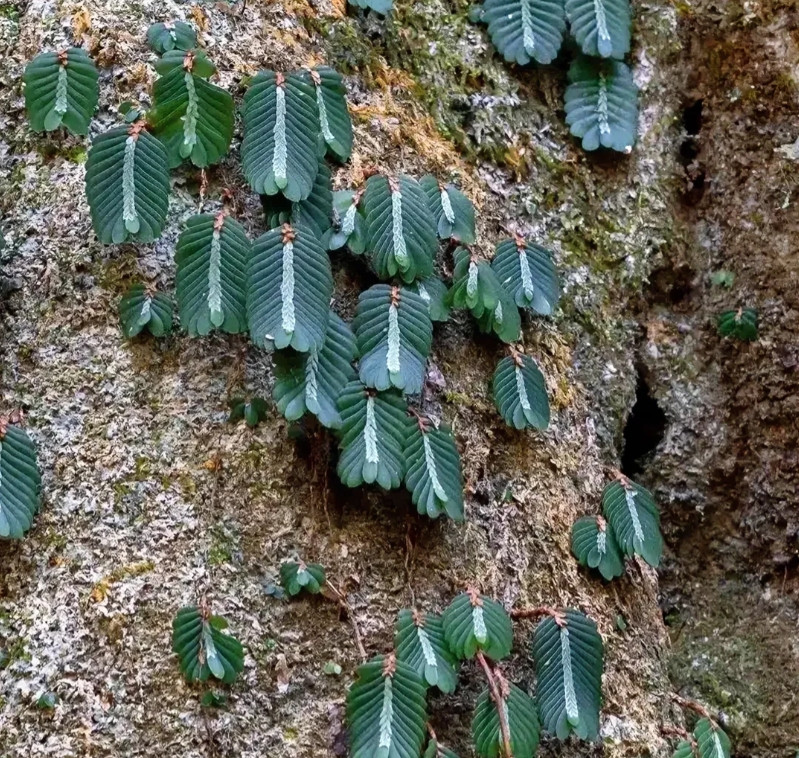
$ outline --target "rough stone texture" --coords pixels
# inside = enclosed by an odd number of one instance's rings
[[[0,642],[5,653],[0,676],[0,744],[3,756],[313,756],[342,753],[342,698],[359,660],[350,626],[324,598],[282,604],[264,593],[282,561],[295,555],[323,563],[346,594],[369,654],[388,650],[396,611],[412,603],[439,610],[464,584],[476,583],[505,603],[579,606],[597,619],[607,647],[602,746],[589,749],[613,757],[667,754],[660,727],[669,714],[665,634],[655,573],[636,562],[611,586],[579,570],[569,553],[569,529],[576,515],[596,511],[608,468],[618,466],[624,422],[636,396],[637,307],[650,269],[685,238],[686,220],[678,218],[680,107],[685,52],[678,34],[679,15],[670,2],[637,2],[634,61],[641,92],[640,144],[629,158],[585,156],[568,136],[560,111],[566,66],[525,70],[507,67],[491,52],[483,30],[468,23],[466,2],[401,4],[390,22],[343,13],[338,5],[242,3],[189,6],[166,0],[91,2],[81,5],[35,0],[19,8],[1,4],[0,209],[6,245],[2,255],[2,406],[25,408],[44,474],[44,502],[34,530],[22,542],[0,545]],[[432,360],[447,381],[426,402],[453,425],[461,449],[467,485],[467,524],[432,523],[416,516],[406,494],[342,490],[330,468],[333,447],[311,426],[291,430],[276,413],[254,432],[226,424],[226,400],[239,391],[269,396],[270,359],[238,337],[123,341],[116,322],[116,302],[130,282],[141,279],[172,289],[174,247],[181,222],[202,205],[197,171],[175,171],[168,230],[155,245],[104,247],[94,241],[83,191],[86,142],[61,135],[33,136],[25,123],[20,86],[23,64],[42,48],[60,47],[77,36],[102,65],[100,105],[93,134],[114,123],[123,100],[146,102],[154,74],[143,36],[149,22],[185,17],[203,25],[202,43],[221,71],[217,80],[240,100],[246,78],[264,66],[285,69],[323,60],[345,72],[357,133],[354,159],[335,176],[339,187],[360,182],[367,167],[456,177],[479,204],[480,250],[487,254],[506,230],[519,230],[554,246],[566,293],[557,318],[527,322],[523,345],[543,365],[553,406],[553,424],[544,435],[504,429],[490,402],[489,380],[501,347],[479,336],[463,315],[437,332]],[[246,669],[223,712],[206,713],[199,708],[200,691],[184,685],[169,647],[170,623],[177,608],[205,594],[247,647]],[[481,685],[478,672],[467,666],[457,695],[431,701],[435,729],[466,755],[470,710]],[[258,199],[244,188],[235,146],[230,158],[210,172],[205,210],[216,208],[223,188],[232,189],[236,213],[254,237],[262,230]],[[372,281],[359,265],[334,255],[339,311],[351,316],[357,288]],[[524,652],[530,627],[519,623],[509,674],[527,685],[533,672]],[[586,747],[545,742],[544,755],[586,755]],[[51,714],[33,705],[48,690],[61,701]],[[329,659],[343,665],[340,678],[322,674]]]

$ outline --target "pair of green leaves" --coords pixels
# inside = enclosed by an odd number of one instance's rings
[[[39,508],[41,479],[38,468],[36,448],[24,430],[11,424],[9,419],[0,416],[0,537],[19,539],[30,529],[35,515]]]
[[[249,428],[255,428],[259,423],[267,418],[268,414],[268,407],[266,401],[259,397],[255,397],[248,400],[241,397],[237,397],[230,400],[229,404],[231,409],[228,418],[228,422],[235,423],[243,419]]]
[[[244,98],[244,135],[241,152],[245,176],[253,189],[261,195],[283,194],[290,202],[300,202],[310,196],[319,167],[319,160],[327,149],[340,160],[348,159],[352,146],[352,130],[341,77],[329,67],[318,67],[307,72],[296,72],[286,76],[272,71],[260,72],[254,79]]]
[[[290,561],[282,564],[280,568],[280,583],[289,596],[296,596],[303,591],[313,594],[318,594],[327,581],[324,567],[319,564],[306,564],[300,561]]]
[[[524,65],[534,60],[542,64],[549,64],[556,58],[561,46],[568,20],[572,35],[585,55],[621,59],[629,52],[631,22],[629,0],[485,0],[479,19],[488,25],[488,31],[493,43],[506,60]]]
[[[493,379],[493,395],[496,407],[506,424],[517,429],[534,428],[541,430],[547,429],[550,418],[550,407],[544,377],[533,360],[529,357],[514,350],[512,355],[502,358],[496,367]]]
[[[197,46],[197,33],[193,26],[182,21],[174,22],[160,22],[152,24],[148,29],[146,35],[147,41],[152,50],[159,55],[175,50],[182,51],[189,51]]]
[[[173,622],[172,644],[173,650],[178,656],[180,667],[187,682],[206,681],[210,676],[229,684],[233,683],[238,675],[243,669],[243,649],[241,643],[234,637],[222,632],[229,626],[223,617],[213,615],[195,606],[186,606],[179,610]]]
[[[341,451],[337,469],[341,482],[350,487],[375,483],[386,489],[398,488],[403,479],[419,512],[434,518],[444,513],[457,520],[463,520],[462,476],[459,456],[451,431],[443,425],[436,427],[424,418],[408,418],[406,402],[396,391],[376,392],[355,379],[344,388],[338,404],[342,420],[340,443]]]
[[[233,134],[234,118],[234,106],[232,97],[227,91],[207,81],[217,70],[200,49],[187,50],[172,49],[166,51],[155,66],[160,76],[153,88],[153,108],[148,117],[156,135],[166,147],[170,169],[178,166],[187,158],[197,167],[206,167],[218,162],[227,154]]]
[[[731,750],[730,740],[725,732],[707,718],[700,718],[693,730],[693,741],[681,740],[671,758],[730,758]]]
[[[131,339],[146,330],[156,337],[166,336],[172,329],[172,301],[168,294],[159,292],[142,284],[134,284],[121,299],[119,305],[120,326],[125,337]]]
[[[82,48],[73,47],[61,52],[47,52],[39,54],[27,65],[24,75],[26,109],[33,131],[53,131],[63,126],[75,135],[86,135],[99,98],[98,73],[93,61]]]
[[[603,491],[602,502],[604,518],[593,516],[582,517],[576,521],[572,529],[572,551],[581,564],[598,570],[607,581],[623,574],[624,569],[623,556],[639,555],[653,567],[658,567],[663,549],[663,541],[660,529],[660,515],[651,493],[643,487],[622,476],[618,481],[610,482]]]

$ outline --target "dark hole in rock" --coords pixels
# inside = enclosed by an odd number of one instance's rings
[[[700,132],[702,127],[703,115],[703,99],[699,98],[689,105],[684,108],[683,113],[683,125],[685,130],[688,135],[697,136]]]
[[[636,390],[636,399],[623,431],[624,445],[621,463],[621,469],[623,474],[633,479],[642,472],[646,464],[646,459],[657,447],[664,437],[667,424],[666,416],[651,393],[643,371],[639,366]]]
[[[650,277],[650,301],[675,306],[687,300],[693,291],[696,273],[689,265],[681,264],[676,266],[669,264],[654,271]]]

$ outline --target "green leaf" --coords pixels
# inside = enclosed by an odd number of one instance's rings
[[[211,676],[230,684],[243,669],[243,649],[239,641],[233,637],[224,633],[213,625],[208,614],[202,612],[195,606],[186,606],[179,610],[173,622],[172,649],[178,656],[181,670],[189,683],[196,681],[205,681]]]
[[[507,424],[517,429],[532,427],[543,430],[548,427],[550,416],[549,404],[544,377],[532,359],[525,355],[516,352],[512,357],[503,357],[497,365],[493,379],[493,397],[498,411]]]
[[[446,297],[446,304],[456,308],[468,308],[476,319],[482,318],[486,312],[494,313],[503,293],[503,289],[496,275],[488,262],[479,260],[466,249],[459,246],[453,253],[455,265],[453,275],[453,283]]]
[[[393,0],[348,0],[348,3],[364,9],[370,9],[382,15],[386,15],[393,9]]]
[[[246,278],[248,261],[251,255],[251,245],[244,229],[236,220],[221,212],[215,215],[201,214],[190,217],[178,240],[176,251],[176,291],[181,323],[191,336],[206,335],[216,328],[228,333],[240,333],[246,331]]]
[[[503,287],[510,293],[518,307],[530,309],[541,315],[551,315],[559,298],[559,286],[558,279],[550,251],[538,245],[528,242],[521,235],[511,239],[504,240],[497,245],[495,255],[491,265]]]
[[[418,675],[410,666],[391,655],[377,656],[358,668],[358,677],[347,695],[347,719],[350,742],[350,758],[414,758],[420,754],[425,739],[427,718],[425,697],[427,689]]]
[[[193,49],[185,51],[176,49],[167,52],[153,64],[156,70],[162,77],[176,70],[191,73],[196,77],[206,79],[213,75],[217,70],[216,66],[208,59],[204,51],[200,49]]]
[[[333,280],[328,255],[311,228],[287,225],[265,233],[254,242],[251,260],[247,304],[248,319],[253,342],[260,346],[272,341],[278,349],[291,347],[300,352],[319,351],[324,343],[328,322],[329,304],[333,289]]]
[[[333,232],[328,244],[329,250],[338,250],[346,244],[354,255],[362,255],[366,248],[366,224],[360,203],[362,191],[341,190],[333,193]]]
[[[509,616],[499,603],[472,590],[458,595],[444,612],[442,620],[446,642],[451,652],[461,659],[471,658],[481,649],[489,658],[498,661],[510,654],[512,642],[512,628]]]
[[[125,338],[132,338],[141,333],[145,328],[155,337],[162,337],[169,333],[172,327],[172,302],[169,295],[148,288],[141,284],[136,284],[131,287],[120,300],[119,307],[120,324]]]
[[[156,81],[153,91],[153,109],[148,116],[156,135],[163,143],[168,153],[170,169],[179,166],[186,157],[197,167],[207,167],[220,161],[228,152],[233,133],[234,119],[234,104],[231,95],[221,88],[206,81],[196,70],[201,68],[203,59],[191,52],[172,51],[179,55],[180,65],[171,67]]]
[[[196,46],[197,38],[195,29],[190,25],[181,21],[160,23],[152,24],[147,31],[147,41],[152,50],[159,55],[174,49],[181,50],[190,50]]]
[[[395,629],[395,649],[398,660],[408,664],[422,679],[428,686],[435,686],[444,693],[454,693],[457,683],[457,661],[446,646],[441,618],[434,614],[422,614],[416,611],[404,609],[400,611]]]
[[[563,0],[485,0],[480,20],[488,26],[488,32],[494,45],[508,62],[514,62],[524,65],[534,60],[542,64],[549,64],[556,58],[562,43],[566,25]]]
[[[463,484],[460,458],[450,429],[442,425],[437,428],[420,417],[407,425],[404,452],[406,467],[405,482],[419,513],[435,518],[444,513],[454,520],[464,521],[463,500]]]
[[[342,420],[340,446],[341,451],[337,469],[341,481],[348,487],[355,487],[365,483],[377,483],[386,490],[399,487],[404,474],[403,446],[407,422],[407,406],[401,396],[395,390],[379,393],[372,389],[365,388],[359,380],[351,381],[344,389],[338,403]]]
[[[311,594],[319,594],[326,581],[325,568],[319,564],[306,564],[302,562],[284,562],[280,568],[280,580],[283,587],[289,596],[295,596],[304,590]]]
[[[426,304],[416,293],[400,287],[378,284],[361,293],[353,326],[361,359],[359,374],[364,385],[381,390],[395,387],[407,394],[417,394],[421,392],[424,382],[426,360],[432,343],[432,325]]]
[[[352,151],[353,137],[352,125],[346,102],[346,92],[341,75],[329,66],[318,66],[308,71],[309,82],[314,88],[319,120],[319,130],[326,146],[328,154],[332,154],[342,162],[349,159]]]
[[[367,246],[373,266],[379,278],[386,279],[399,275],[405,283],[430,276],[433,271],[433,263],[437,250],[435,223],[429,209],[425,193],[416,181],[406,176],[397,178],[374,175],[368,179],[363,199],[367,233]]]
[[[607,529],[605,520],[597,516],[586,516],[576,520],[572,528],[572,539],[571,543],[572,551],[580,564],[599,571],[605,579],[609,581],[623,574],[624,570],[624,565],[621,552],[617,543],[612,529]]]
[[[34,517],[39,508],[41,477],[38,469],[36,449],[25,431],[11,424],[6,418],[0,418],[0,537],[21,538],[30,528]]]
[[[536,665],[537,683],[537,698],[542,724],[547,731],[564,740],[572,733],[582,739],[594,740],[598,735],[603,663],[603,644],[594,622],[580,611],[567,609],[564,614],[546,618],[539,623],[534,633],[531,645],[531,653]]]
[[[446,322],[449,318],[450,310],[446,303],[447,287],[441,280],[434,276],[415,281],[407,285],[407,289],[418,294],[427,306],[430,319],[435,322]]]
[[[728,310],[721,313],[718,317],[718,330],[721,335],[727,337],[732,337],[744,341],[753,341],[757,339],[758,335],[758,314],[756,310],[749,308],[741,308],[736,310]]]
[[[40,695],[36,702],[37,709],[46,710],[53,710],[58,703],[59,699],[55,692],[45,692]]]
[[[453,751],[436,740],[432,739],[429,742],[424,754],[423,758],[459,758],[459,756]]]
[[[96,109],[99,95],[98,72],[93,61],[82,48],[73,47],[59,53],[49,52],[39,54],[26,67],[24,75],[26,108],[32,129],[37,132],[57,130],[62,125],[75,135],[86,135],[93,114]]]
[[[504,342],[509,344],[521,339],[521,316],[515,303],[504,287],[500,287],[498,301],[493,311],[486,310],[478,320],[480,331],[487,334],[493,332]]]
[[[731,750],[731,745],[728,737],[722,729],[715,727],[711,721],[706,718],[702,718],[697,723],[694,729],[693,734],[697,742],[699,758],[730,758]]]
[[[246,179],[254,191],[260,194],[273,195],[280,192],[293,202],[298,202],[310,196],[319,165],[317,142],[319,132],[317,107],[313,87],[299,75],[284,76],[272,71],[262,71],[254,78],[245,96],[243,109],[244,135],[241,147],[241,158]]]
[[[230,401],[231,411],[227,420],[234,423],[243,419],[249,428],[253,428],[268,416],[268,407],[265,401],[261,398],[256,397],[248,402],[241,398],[235,398]]]
[[[342,672],[342,666],[336,662],[331,660],[326,662],[323,668],[324,673],[329,676],[340,676]]]
[[[565,93],[566,122],[571,128],[571,134],[581,139],[583,149],[590,151],[603,147],[630,154],[636,139],[638,113],[637,98],[638,91],[629,68],[623,62],[592,59],[581,56],[572,63],[568,74],[569,84]]]
[[[603,514],[609,523],[618,544],[623,553],[629,556],[637,554],[653,567],[659,566],[663,545],[660,529],[660,515],[651,493],[641,486],[623,476],[620,481],[613,481],[605,487],[602,497]]]
[[[306,199],[297,203],[292,203],[281,195],[261,195],[261,199],[267,227],[273,229],[285,223],[290,223],[297,226],[306,226],[312,229],[323,245],[327,247],[333,224],[333,195],[331,187],[331,171],[324,162],[320,162],[311,193]]]
[[[160,236],[166,219],[170,189],[167,154],[161,142],[145,130],[142,121],[126,126],[115,127],[95,138],[89,151],[86,167],[86,194],[91,211],[93,227],[100,241],[106,244],[117,244],[127,240],[145,243],[152,242]]]
[[[565,9],[571,33],[586,55],[622,59],[630,51],[630,30],[631,24],[629,0],[565,0]]]
[[[338,409],[338,401],[345,387],[356,375],[351,363],[358,354],[354,337],[349,327],[338,315],[331,311],[329,315],[325,341],[320,351],[312,350],[304,354],[288,351],[279,351],[274,355],[275,371],[275,380],[273,396],[279,410],[287,420],[293,421],[302,417],[306,411],[315,415],[323,426],[334,429],[340,428],[342,422]]]
[[[420,180],[420,184],[427,197],[429,206],[436,224],[439,238],[444,239],[454,239],[465,244],[473,244],[476,238],[475,229],[474,207],[471,201],[454,185],[441,183],[433,175],[426,175]]]
[[[532,758],[536,753],[539,741],[540,729],[535,701],[526,693],[514,684],[506,682],[499,673],[495,671],[495,677],[499,680],[502,702],[501,706],[506,716],[513,758]],[[496,758],[504,755],[498,707],[487,688],[479,697],[472,723],[472,734],[477,754],[481,758]]]
[[[221,708],[225,706],[227,702],[227,696],[222,693],[220,693],[210,690],[205,692],[201,700],[201,706],[209,708]]]
[[[671,758],[694,758],[695,755],[692,743],[686,740],[681,740],[678,744]]]
[[[713,272],[710,276],[711,283],[715,286],[722,286],[729,289],[733,284],[735,277],[734,272],[724,269]]]

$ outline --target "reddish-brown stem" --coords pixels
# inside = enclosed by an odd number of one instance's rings
[[[326,579],[325,584],[333,594],[336,601],[347,616],[353,629],[354,636],[357,648],[363,662],[367,660],[367,654],[363,645],[358,625],[351,607],[347,603],[345,595],[334,585],[330,581]]]
[[[661,733],[666,736],[673,736],[693,742],[691,735],[683,728],[669,724],[665,724],[661,726]]]
[[[558,613],[558,611],[548,606],[536,606],[534,607],[521,608],[511,610],[510,614],[513,619],[536,618],[540,616],[548,615],[552,617],[557,621],[562,618],[562,614]]]
[[[499,690],[494,673],[491,668],[482,651],[477,651],[477,658],[482,667],[486,677],[489,689],[490,695],[495,705],[497,711],[503,745],[503,751],[505,758],[513,758],[510,741],[510,732],[506,717],[505,710],[503,706],[505,700]]]
[[[718,726],[716,721],[702,704],[694,700],[682,697],[676,694],[672,694],[671,698],[676,704],[685,709],[693,711],[702,717],[708,719],[713,725],[715,729]]]

